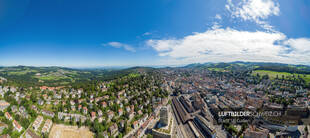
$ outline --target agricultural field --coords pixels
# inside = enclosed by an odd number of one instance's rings
[[[12,75],[26,75],[27,73],[31,73],[36,71],[26,70],[24,71],[20,71],[10,72],[7,74]]]
[[[68,79],[72,79],[72,78],[65,76],[59,76],[49,75],[47,76],[37,76],[34,78],[39,78],[37,79],[45,81],[48,80],[57,80]]]
[[[8,75],[25,75],[29,73],[37,73],[38,71],[37,70],[33,70],[28,68],[24,69],[13,69],[9,70],[11,69],[5,70],[0,70],[3,71],[7,71],[8,73]]]
[[[226,70],[223,68],[213,68],[209,67],[208,70],[213,71],[221,72],[225,72]]]
[[[261,75],[262,76],[267,74],[271,79],[275,79],[277,76],[277,74],[279,78],[283,78],[282,77],[283,74],[285,78],[293,77],[295,75],[296,79],[298,76],[298,75],[303,79],[305,80],[308,85],[310,82],[310,75],[308,74],[299,74],[295,73],[279,72],[274,71],[262,70],[256,70],[252,72],[252,75],[256,75],[257,73]]]

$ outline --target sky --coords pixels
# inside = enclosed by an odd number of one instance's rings
[[[176,66],[194,63],[243,61],[256,62],[272,62],[310,65],[310,0],[304,0],[189,0],[89,0],[0,0],[0,66],[14,66],[18,65],[35,66],[95,67],[116,66]]]

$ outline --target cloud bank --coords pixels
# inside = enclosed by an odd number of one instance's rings
[[[266,31],[257,31],[251,32],[249,31],[232,29],[228,27],[226,28],[213,27],[205,32],[192,34],[178,39],[167,39],[147,40],[146,44],[154,49],[162,59],[161,63],[165,64],[176,65],[193,63],[216,62],[248,61],[255,62],[275,62],[297,64],[310,64],[310,38],[289,38],[284,34],[278,31],[270,31],[273,26],[269,25],[265,20],[270,16],[275,15],[279,15],[280,11],[279,4],[271,0],[243,0],[239,3],[235,4],[230,0],[228,0],[225,6],[233,18],[240,18],[246,21],[253,21],[262,26]],[[217,19],[221,19],[219,13],[214,17]]]
[[[171,62],[168,64],[182,64],[212,62],[224,62],[241,61],[264,62],[275,62],[290,63],[309,64],[310,58],[310,39],[303,38],[299,39],[288,39],[283,33],[271,33],[259,31],[254,32],[240,31],[229,28],[223,29],[219,28],[217,29],[209,30],[205,32],[193,34],[180,39],[152,40],[148,40],[147,44],[156,50],[160,54],[158,56],[167,57],[166,61]]]

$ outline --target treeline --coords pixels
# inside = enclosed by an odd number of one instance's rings
[[[261,66],[255,69],[256,70],[266,70],[280,72],[296,73],[299,74],[310,74],[310,67],[303,67],[303,69],[298,69],[297,67],[283,66],[275,66],[269,65],[271,66]]]

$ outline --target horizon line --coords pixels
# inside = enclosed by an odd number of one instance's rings
[[[53,65],[0,65],[0,67],[16,67],[20,66],[31,67],[55,67],[79,69],[88,69],[105,68],[121,68],[123,69],[135,67],[151,67],[155,68],[170,67],[182,67],[193,64],[209,64],[226,63],[235,63],[239,62],[244,63],[268,63],[279,64],[296,65],[306,66],[310,66],[309,64],[293,64],[289,63],[273,62],[259,62],[241,61],[235,61],[231,62],[213,62],[195,63],[184,64],[174,65],[98,65],[80,66],[71,66]]]

